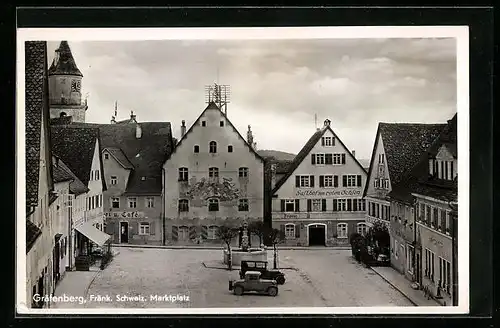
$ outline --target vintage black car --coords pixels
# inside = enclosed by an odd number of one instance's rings
[[[255,292],[259,294],[266,294],[275,297],[278,293],[278,286],[276,280],[266,279],[262,279],[260,271],[247,271],[244,276],[242,280],[233,281],[229,280],[229,290],[232,290],[234,294],[240,296],[246,293],[251,292]]]
[[[275,280],[278,284],[283,285],[285,282],[285,275],[278,270],[273,269],[269,270],[267,269],[268,263],[265,261],[247,261],[243,260],[241,263],[241,268],[239,272],[240,278],[243,279],[247,271],[257,271],[261,273],[261,278],[266,279]]]

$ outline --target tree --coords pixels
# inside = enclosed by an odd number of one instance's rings
[[[238,229],[232,226],[225,224],[226,225],[219,226],[216,232],[216,237],[221,240],[226,244],[228,253],[228,269],[232,271],[231,241],[236,237],[238,233]]]
[[[269,239],[269,240],[273,246],[273,253],[274,251],[273,260],[273,265],[274,269],[276,269],[278,265],[277,264],[277,244],[278,244],[285,240],[285,234],[283,230],[281,230],[273,228],[265,228],[266,234]]]
[[[259,237],[259,246],[262,245],[264,236],[265,234],[265,226],[263,221],[254,221],[249,224],[248,229],[250,233],[250,235],[253,234]]]

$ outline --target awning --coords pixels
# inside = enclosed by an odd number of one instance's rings
[[[111,236],[99,230],[92,225],[92,222],[88,222],[76,228],[76,230],[98,245],[99,246],[103,246],[106,242]]]

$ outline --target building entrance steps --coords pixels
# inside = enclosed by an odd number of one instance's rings
[[[371,267],[371,269],[401,293],[416,306],[443,306],[433,299],[428,299],[421,290],[416,290],[411,287],[412,282],[408,280],[401,274],[397,271],[391,267]]]

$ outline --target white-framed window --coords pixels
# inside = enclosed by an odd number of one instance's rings
[[[150,233],[150,223],[146,222],[140,222],[139,225],[139,235],[149,235]]]
[[[117,183],[117,178],[116,176],[112,176],[111,175],[110,180],[111,185],[116,185]]]
[[[210,167],[209,170],[209,178],[218,178],[219,176],[219,169],[215,167]]]
[[[383,164],[385,161],[385,155],[383,154],[379,154],[379,156],[378,160],[379,164]]]
[[[347,238],[348,236],[348,227],[347,223],[338,223],[337,226],[337,237],[340,238]]]
[[[322,211],[322,200],[320,199],[312,199],[311,204],[312,204],[311,208],[312,212],[318,212]]]
[[[334,145],[333,140],[333,138],[331,137],[322,137],[322,145],[326,147],[330,147]]]
[[[179,199],[178,204],[178,211],[181,212],[189,212],[189,201],[186,199]]]
[[[199,145],[194,145],[193,150],[194,153],[199,153]]]
[[[410,245],[407,245],[406,263],[407,271],[411,274],[413,274],[413,270],[414,264],[413,260],[414,252],[414,247]]]
[[[295,200],[284,200],[285,208],[285,212],[295,212],[295,204],[296,204]]]
[[[295,238],[295,224],[289,223],[285,225],[285,237],[288,238]]]
[[[213,198],[209,199],[209,211],[211,212],[215,211],[219,211],[219,200],[216,198]]]
[[[355,187],[357,182],[357,175],[347,175],[347,183],[346,187]]]
[[[345,164],[345,154],[344,154],[337,153],[333,154],[333,164],[336,165]]]
[[[217,145],[216,141],[211,141],[209,144],[209,153],[217,153]]]
[[[381,179],[381,185],[383,189],[389,189],[389,179]]]
[[[128,207],[131,208],[136,208],[137,206],[137,198],[135,197],[128,197]]]
[[[337,211],[347,211],[347,200],[345,199],[337,199]]]
[[[334,185],[334,180],[333,175],[324,175],[323,178],[323,186],[326,187],[333,187]]]
[[[425,251],[425,266],[424,275],[432,281],[434,282],[434,268],[435,266],[434,261],[435,257],[435,253],[430,250],[431,249],[426,248]]]
[[[188,168],[184,167],[180,167],[178,171],[179,171],[179,176],[178,181],[188,181]]]
[[[201,124],[204,128],[206,126],[206,122],[207,121],[203,120],[202,119]]]
[[[207,239],[213,240],[217,239],[217,231],[218,227],[212,225],[207,228]]]
[[[178,240],[183,241],[189,240],[189,228],[186,226],[180,226],[178,229]]]
[[[311,179],[314,179],[309,175],[300,175],[299,178],[299,187],[303,187],[308,188],[306,187],[311,187],[312,183],[311,184]]]
[[[233,146],[232,145],[228,145],[228,153],[232,153],[233,151]]]
[[[357,233],[362,234],[360,235],[365,235],[367,231],[368,228],[367,227],[366,223],[362,222],[361,222],[357,224]]]
[[[439,256],[439,278],[438,283],[441,288],[449,294],[450,294],[451,286],[452,282],[451,263],[443,258]]]
[[[374,178],[374,188],[379,188],[380,183],[380,179],[376,178],[375,180]]]
[[[249,171],[247,167],[240,167],[239,170],[239,176],[240,178],[244,178],[248,177],[248,171]]]
[[[240,211],[249,211],[249,204],[248,199],[241,199],[239,200],[238,209]]]
[[[98,170],[96,170],[96,180],[99,180],[100,178],[100,171]]]
[[[154,197],[146,197],[146,207],[149,208],[154,208],[155,204],[154,203]]]
[[[104,154],[104,159],[107,160],[109,159],[109,154],[107,153]]]
[[[315,154],[316,158],[316,165],[324,165],[325,163],[325,154],[319,153],[320,154]]]

